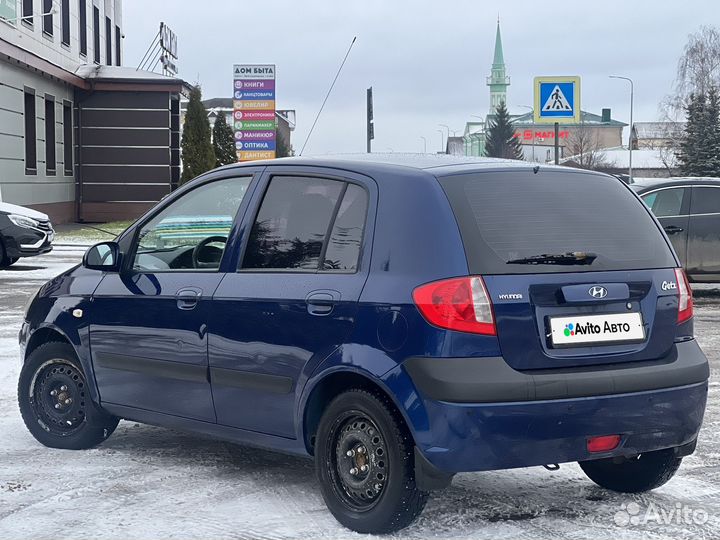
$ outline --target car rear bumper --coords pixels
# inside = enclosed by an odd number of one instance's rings
[[[429,423],[415,436],[418,448],[428,462],[441,471],[449,473],[510,468],[633,455],[644,452],[687,445],[696,439],[701,425],[706,403],[708,370],[707,361],[695,341],[679,343],[671,361],[645,363],[641,366],[615,366],[576,375],[567,370],[532,375],[516,372],[529,380],[519,378],[513,382],[493,378],[491,369],[483,380],[478,369],[445,368],[433,384],[426,370],[421,376],[419,366],[428,364],[408,361],[405,366],[421,396]],[[591,453],[586,449],[589,436],[621,435],[621,443],[612,452]],[[488,358],[463,359],[481,363]],[[436,359],[435,364],[458,359]],[[457,375],[456,385],[449,383]]]

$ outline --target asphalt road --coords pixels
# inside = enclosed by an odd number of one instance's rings
[[[16,389],[19,366],[17,335],[26,298],[43,282],[79,261],[82,253],[79,248],[59,247],[52,254],[16,263],[10,270],[0,270],[0,527],[0,539],[89,538],[147,539],[168,538],[361,538],[338,525],[326,509],[318,490],[311,461],[242,447],[189,434],[123,421],[114,435],[97,449],[75,452],[44,448],[27,433],[16,406]],[[699,539],[720,537],[720,394],[717,380],[720,367],[720,294],[712,287],[704,287],[696,302],[696,334],[711,363],[712,375],[706,419],[695,455],[686,458],[678,474],[667,485],[651,493],[633,496],[610,493],[593,485],[575,464],[562,465],[557,473],[538,468],[458,475],[448,490],[433,495],[420,519],[396,538],[538,538],[597,539],[649,538]]]

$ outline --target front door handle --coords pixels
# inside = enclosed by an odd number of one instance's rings
[[[669,225],[664,227],[664,231],[669,235],[672,235],[683,231],[684,229],[675,225]]]
[[[310,293],[306,298],[307,310],[309,314],[317,316],[325,316],[331,314],[335,306],[340,300],[340,294],[338,291],[330,290],[318,290]]]
[[[189,288],[184,288],[177,291],[176,296],[177,307],[182,310],[192,310],[197,306],[202,294],[202,290],[198,288],[188,287]]]

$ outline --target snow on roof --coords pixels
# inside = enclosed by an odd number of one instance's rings
[[[101,80],[108,80],[140,82],[182,82],[182,80],[177,78],[164,75],[150,71],[140,70],[130,67],[112,66],[103,65],[84,64],[78,67],[75,74],[86,79]]]
[[[586,111],[581,111],[581,124],[590,125],[610,126],[614,127],[627,126],[627,124],[611,118],[609,122],[602,122],[602,116]],[[527,126],[535,125],[532,111],[521,115],[512,115],[511,120],[512,124]],[[571,126],[576,124],[564,123],[561,119],[559,122],[561,126]]]
[[[677,136],[685,129],[685,122],[637,122],[633,124],[633,131],[638,139],[664,139]]]
[[[633,170],[648,169],[666,169],[667,166],[674,167],[674,162],[673,156],[663,155],[662,151],[658,149],[641,149],[632,151]],[[607,162],[611,164],[613,168],[629,168],[629,150],[625,147],[613,147],[615,148],[601,149],[599,151]],[[580,160],[578,155],[562,159],[561,163]]]

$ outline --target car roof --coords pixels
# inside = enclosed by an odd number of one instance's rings
[[[640,193],[663,187],[685,186],[692,185],[715,185],[720,186],[720,178],[714,177],[670,177],[668,178],[633,178],[634,182],[630,185],[635,191]]]
[[[566,167],[515,160],[459,156],[443,154],[383,153],[356,153],[354,154],[331,154],[320,156],[282,158],[269,160],[247,162],[226,166],[231,168],[247,166],[278,166],[282,165],[326,167],[349,170],[362,173],[379,173],[396,171],[401,168],[406,172],[410,169],[425,171],[438,176],[474,171],[525,170],[556,168],[566,171],[587,172]]]

